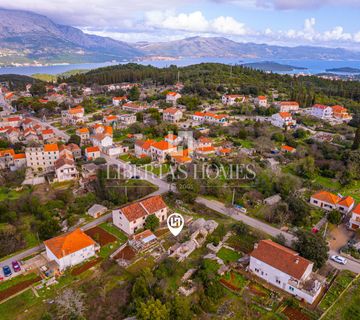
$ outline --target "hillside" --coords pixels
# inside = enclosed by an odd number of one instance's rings
[[[244,58],[275,59],[295,59],[324,60],[335,59],[339,60],[360,59],[360,52],[355,52],[339,48],[327,48],[306,46],[290,47],[276,46],[264,44],[248,43],[243,43],[237,42],[221,37],[192,37],[184,39],[166,42],[151,43],[143,42],[136,44],[136,48],[143,51],[144,56],[158,56],[181,57],[192,57],[196,58],[203,57],[235,57],[240,59]]]
[[[86,34],[77,28],[57,24],[46,17],[35,13],[24,11],[0,9],[0,52],[7,54],[5,55],[0,55],[0,65],[8,65],[15,62],[19,63],[32,62],[36,61],[42,63],[55,63],[66,62],[70,63],[93,62],[101,62],[115,60],[119,61],[141,55],[139,51],[126,43],[109,38]]]

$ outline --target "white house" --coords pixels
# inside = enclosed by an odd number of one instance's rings
[[[163,111],[163,121],[174,123],[176,123],[180,121],[183,115],[183,113],[180,109],[174,108],[168,108]]]
[[[282,101],[280,102],[276,102],[275,105],[279,110],[279,112],[295,112],[299,110],[299,103],[295,101]]]
[[[266,108],[268,104],[267,99],[267,97],[265,96],[258,96],[258,97],[254,99],[255,106],[256,104],[257,106]]]
[[[29,147],[25,149],[26,161],[26,166],[35,169],[41,169],[46,171],[50,171],[54,170],[54,166],[55,162],[59,159],[59,149],[57,144],[47,144],[42,147]]]
[[[160,220],[160,224],[166,221],[167,217],[168,208],[161,196],[154,196],[144,200],[130,204],[115,210],[113,210],[112,215],[114,225],[129,235],[134,234],[138,230],[143,228],[145,223],[146,217],[153,214]]]
[[[226,105],[230,105],[230,106],[235,104],[236,103],[243,103],[245,101],[245,97],[243,95],[233,94],[224,94],[222,97],[222,103]]]
[[[103,148],[111,146],[113,144],[113,140],[111,136],[104,134],[100,133],[91,137],[91,141],[94,146],[98,146],[100,149]]]
[[[78,264],[94,256],[95,254],[96,244],[94,240],[87,235],[80,229],[76,229],[76,230],[64,235],[61,235],[57,237],[44,241],[47,256],[50,261],[55,261],[58,265],[61,271]]]
[[[128,125],[130,125],[136,122],[136,115],[132,114],[121,114],[119,115],[118,116],[119,120],[121,124]]]
[[[223,124],[227,122],[228,116],[224,114],[217,114],[205,112],[206,113],[200,112],[195,112],[193,116],[193,120],[202,123],[212,123]]]
[[[325,105],[315,104],[311,109],[310,114],[315,117],[322,119],[328,119],[332,117],[333,113],[333,109],[330,107]]]
[[[85,156],[87,160],[94,160],[100,157],[101,155],[100,150],[98,146],[93,146],[95,147],[87,147],[85,150]]]
[[[359,229],[360,225],[360,204],[358,204],[352,212],[352,214],[349,223],[350,227],[352,230],[356,230]]]
[[[280,113],[273,114],[271,117],[271,124],[274,126],[281,128],[288,128],[293,126],[296,124],[296,120],[293,119],[291,113],[287,112],[278,112]]]
[[[56,161],[54,165],[56,177],[58,182],[68,181],[77,179],[79,174],[76,167],[74,160],[70,159],[66,157],[62,157]]]
[[[181,96],[179,93],[175,92],[168,92],[166,96],[166,102],[169,103],[173,103],[171,104],[175,105],[178,99],[182,97]]]
[[[152,160],[157,161],[161,163],[165,162],[166,158],[166,156],[176,152],[178,148],[170,143],[169,143],[164,140],[161,141],[157,142],[155,142],[150,148],[151,156]]]
[[[326,191],[320,191],[311,196],[310,200],[310,204],[314,205],[328,211],[337,210],[339,210],[341,213],[346,214],[350,212],[354,206],[355,202],[353,198],[349,196],[343,197],[331,193]]]
[[[255,245],[254,249],[250,254],[250,258],[249,271],[272,285],[281,289],[289,293],[299,299],[311,304],[314,302],[320,293],[325,279],[322,277],[312,272],[314,263],[302,257],[296,252],[270,240],[262,240]]]
[[[81,106],[77,106],[68,110],[63,110],[61,113],[62,119],[62,123],[65,124],[70,124],[75,125],[81,123],[82,123],[85,121],[84,114],[85,116],[85,111],[83,107]]]
[[[124,96],[119,96],[121,97],[113,97],[112,102],[113,106],[120,106],[120,103],[128,101],[126,100],[128,99]]]
[[[156,141],[151,139],[146,139],[148,140],[137,140],[135,143],[135,148],[134,146],[136,158],[137,156],[138,158],[142,157],[147,157],[145,156],[151,157],[151,146],[156,143]]]

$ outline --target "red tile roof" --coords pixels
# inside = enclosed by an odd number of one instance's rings
[[[336,204],[342,199],[336,195],[326,191],[320,191],[311,196],[314,198],[320,201],[326,202],[332,204]]]
[[[281,112],[279,113],[280,117],[284,119],[285,118],[291,118],[292,117],[290,113],[288,112]]]
[[[338,202],[339,205],[349,208],[353,205],[355,201],[354,200],[351,196],[347,196],[343,198]]]
[[[95,146],[93,147],[88,147],[85,149],[86,153],[95,152],[100,152],[100,151],[99,147]]]
[[[92,245],[95,245],[95,241],[78,228],[76,230],[67,234],[63,235],[44,241],[45,246],[59,259],[76,252]]]
[[[56,144],[47,144],[45,145],[44,146],[44,151],[46,152],[50,152],[50,151],[54,152],[55,151],[59,151],[58,145]]]
[[[304,274],[307,269],[312,263],[308,260],[302,257],[296,252],[270,240],[260,240],[257,246],[250,254],[250,256],[255,258],[287,274],[296,279],[300,280]]]
[[[360,215],[360,204],[358,204],[353,210],[352,212],[355,214],[356,214]]]
[[[179,109],[175,108],[168,108],[164,110],[164,113],[176,114],[179,110],[181,112]]]
[[[161,196],[154,196],[144,200],[127,205],[119,209],[127,219],[129,221],[133,221],[142,217],[153,214],[158,211],[167,207]]]
[[[176,148],[173,145],[166,141],[162,140],[162,141],[157,142],[152,145],[152,147],[156,148],[156,149],[164,151],[167,150],[174,148]]]

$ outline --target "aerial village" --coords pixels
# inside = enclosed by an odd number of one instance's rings
[[[234,319],[246,314],[261,318],[267,311],[288,319],[316,319],[328,309],[360,272],[360,155],[347,151],[360,144],[360,137],[352,123],[359,120],[346,105],[320,104],[305,107],[276,88],[256,94],[240,94],[229,88],[218,90],[216,98],[200,99],[191,94],[180,80],[171,86],[129,82],[87,86],[67,83],[29,84],[19,89],[6,82],[1,83],[0,100],[0,180],[0,237],[3,241],[0,264],[0,304],[11,309],[11,299],[29,299],[20,308],[24,314],[51,312],[52,304],[65,287],[75,290],[80,285],[99,293],[89,298],[89,304],[96,305],[102,298],[106,303],[93,308],[94,315],[118,312],[119,316],[134,314],[134,289],[129,291],[129,282],[135,287],[147,278],[151,290],[171,290],[187,301],[204,299],[203,309],[210,308],[220,319]],[[169,232],[166,222],[171,213],[182,214],[186,222],[183,230],[177,238]],[[243,169],[241,177],[227,177],[235,164]],[[238,303],[246,300],[246,309]]]

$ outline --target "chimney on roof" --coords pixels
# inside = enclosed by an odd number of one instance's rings
[[[257,249],[258,247],[258,243],[255,243],[254,245],[254,249]]]
[[[298,264],[299,263],[299,259],[298,256],[295,260],[295,264]]]

